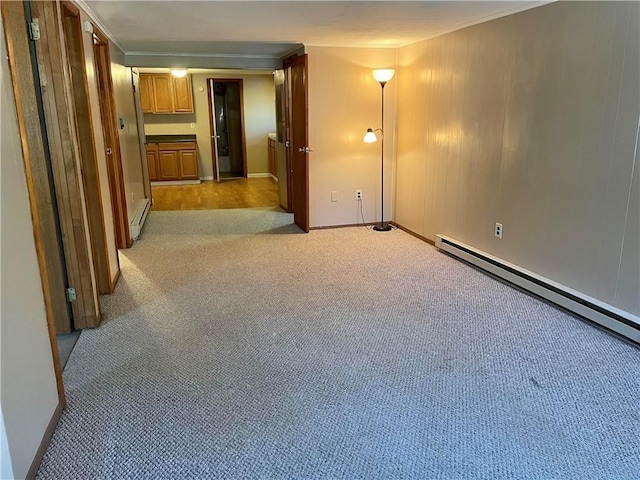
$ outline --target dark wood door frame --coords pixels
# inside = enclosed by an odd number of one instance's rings
[[[291,177],[290,182],[291,202],[294,215],[294,221],[304,232],[309,232],[309,172],[308,101],[308,73],[307,66],[308,56],[305,54],[284,59],[286,83],[290,87],[287,95],[288,111],[288,121],[287,132],[289,136],[289,148],[290,168],[289,172]]]
[[[210,135],[211,139],[212,158],[213,174],[214,180],[218,180],[216,164],[218,160],[217,155],[217,151],[215,137],[214,119],[214,98],[212,95],[213,84],[216,82],[235,83],[239,84],[240,105],[240,109],[242,136],[243,166],[243,178],[248,176],[245,120],[244,107],[243,80],[236,78],[207,78],[207,86],[209,110]]]
[[[100,321],[100,308],[92,262],[91,242],[82,182],[80,153],[76,123],[73,113],[73,102],[67,82],[71,75],[67,61],[65,44],[63,38],[61,13],[57,2],[29,2],[34,17],[39,21],[41,40],[33,42],[40,72],[47,80],[47,84],[41,89],[47,135],[46,140],[50,155],[64,249],[66,269],[68,273],[69,287],[75,288],[76,300],[71,303],[75,328],[97,327]]]
[[[115,232],[117,248],[122,249],[130,248],[132,244],[127,208],[121,152],[117,125],[118,119],[116,113],[115,99],[111,74],[111,64],[108,38],[98,29],[94,25],[94,49],[96,72],[100,97],[100,108],[105,141],[107,163]]]
[[[57,387],[59,405],[63,408],[66,402],[56,336],[56,322],[66,319],[66,324],[72,323],[65,296],[64,261],[61,254],[62,248],[56,233],[58,221],[50,170],[46,163],[47,156],[46,145],[37,92],[35,79],[37,75],[31,62],[30,41],[25,27],[27,20],[22,2],[0,2],[3,27],[5,34],[19,129],[20,133],[27,186],[33,225],[33,231],[45,306],[47,326],[51,347]]]
[[[86,202],[93,261],[97,287],[100,294],[112,293],[115,284],[111,281],[112,277],[104,218],[101,186],[97,158],[94,129],[86,71],[86,67],[82,28],[79,10],[75,5],[67,1],[63,1],[61,5],[68,63],[70,67],[76,130],[78,134],[84,191]]]

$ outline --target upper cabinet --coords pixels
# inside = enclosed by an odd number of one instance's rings
[[[140,73],[140,89],[142,109],[143,113],[154,113],[158,114],[167,113],[193,113],[193,98],[190,75],[183,78],[176,78],[169,74],[144,74]]]
[[[181,78],[177,78],[173,77],[173,99],[174,111],[182,113],[193,113],[193,99],[191,81],[189,76]]]

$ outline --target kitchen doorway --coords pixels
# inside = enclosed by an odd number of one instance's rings
[[[212,148],[214,168],[214,178],[220,182],[227,179],[242,178],[247,177],[247,168],[246,147],[244,131],[243,104],[243,79],[211,79],[207,79],[208,91]]]

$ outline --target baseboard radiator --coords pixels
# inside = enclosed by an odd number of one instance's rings
[[[462,260],[506,281],[578,315],[594,322],[640,345],[640,318],[589,296],[486,253],[446,236],[437,234],[435,244],[438,249]]]
[[[145,199],[144,203],[140,206],[136,212],[136,214],[131,222],[130,228],[131,234],[133,240],[137,240],[140,234],[148,213],[150,209],[151,204],[149,199]]]

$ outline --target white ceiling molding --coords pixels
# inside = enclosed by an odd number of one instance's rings
[[[109,41],[111,41],[118,49],[124,53],[127,53],[121,45],[120,45],[115,37],[99,18],[99,17],[87,4],[84,0],[73,0],[75,4],[83,10],[90,18],[92,23],[97,26],[102,33],[108,37]]]

